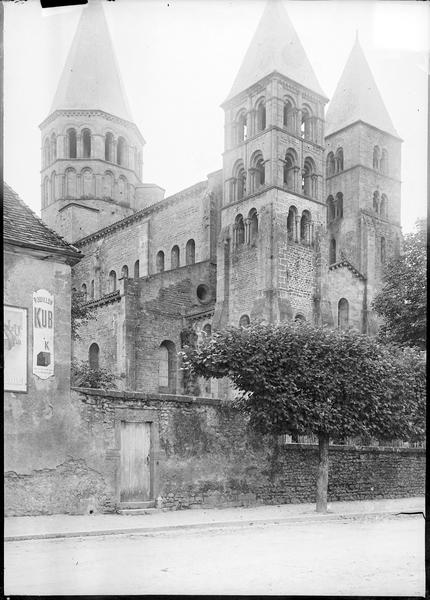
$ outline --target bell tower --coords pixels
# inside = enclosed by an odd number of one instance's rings
[[[142,150],[145,142],[132,117],[121,79],[103,8],[99,0],[91,0],[83,9],[75,36],[48,116],[40,126],[42,141],[42,164],[41,177],[42,217],[48,225],[60,233],[67,241],[72,242],[127,216],[143,207],[148,201],[161,199],[164,191],[156,186],[144,186],[141,181],[142,173]]]
[[[344,259],[360,273],[365,283],[365,295],[363,302],[362,329],[371,333],[377,330],[377,323],[370,309],[371,302],[381,285],[384,266],[390,256],[399,252],[401,243],[400,212],[400,196],[401,140],[388,113],[360,44],[357,38],[328,109],[326,119],[326,154],[327,258],[329,278],[333,279],[337,267]],[[345,290],[344,296],[350,304],[357,293]],[[334,290],[337,286],[333,280],[329,287]]]
[[[280,0],[269,0],[228,97],[222,106],[225,112],[225,149],[223,157],[223,207],[221,213],[221,235],[217,260],[218,277],[216,322],[221,326],[239,324],[241,318],[277,322],[297,316],[311,319],[313,314],[314,263],[319,228],[325,219],[323,163],[324,159],[324,106],[327,101],[296,32]]]

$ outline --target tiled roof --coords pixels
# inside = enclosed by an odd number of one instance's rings
[[[83,7],[81,16],[51,108],[50,113],[60,109],[99,109],[133,123],[131,112],[125,92],[111,39],[102,4],[99,0],[90,0],[87,5]]]
[[[69,244],[60,236],[48,227],[20,198],[4,181],[3,184],[3,227],[4,243],[35,248],[48,249],[73,256],[77,259],[81,258],[81,253],[75,248]]]
[[[277,72],[295,82],[324,97],[324,94],[293,25],[290,20],[281,0],[268,0],[260,21],[226,101],[242,92],[273,72]]]
[[[384,103],[362,49],[357,39],[352,50],[327,111],[325,134],[327,136],[356,122],[361,121],[397,137],[398,136]]]

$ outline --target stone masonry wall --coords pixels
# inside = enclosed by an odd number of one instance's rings
[[[318,459],[318,450],[316,446],[293,444],[283,445],[270,438],[262,438],[247,430],[246,420],[227,404],[221,404],[219,400],[126,392],[112,392],[108,394],[93,389],[73,392],[73,402],[79,404],[83,430],[89,438],[84,448],[86,472],[93,474],[95,488],[85,490],[85,479],[79,489],[79,501],[74,504],[74,511],[90,510],[107,512],[115,510],[119,507],[120,455],[115,429],[119,410],[135,412],[154,411],[159,442],[153,456],[156,466],[155,502],[157,506],[169,509],[201,507],[306,502],[314,502]],[[424,494],[425,452],[421,449],[352,447],[330,446],[329,501],[415,496]],[[58,506],[64,491],[52,489],[51,506]],[[65,468],[57,467],[59,481],[66,479]]]

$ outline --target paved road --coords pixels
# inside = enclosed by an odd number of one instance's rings
[[[172,532],[147,535],[126,535],[15,542],[5,544],[5,594],[41,595],[138,594],[271,594],[372,595],[424,596],[424,519],[420,517],[393,518],[286,525],[271,525],[233,529]]]

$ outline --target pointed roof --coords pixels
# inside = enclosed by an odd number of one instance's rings
[[[99,0],[90,0],[83,10],[51,108],[50,114],[56,110],[67,109],[83,109],[100,110],[131,122],[133,121],[129,105],[126,97],[103,8]]]
[[[352,50],[327,111],[326,120],[325,135],[327,136],[358,121],[362,121],[396,137],[400,137],[395,129],[384,103],[357,37]]]
[[[268,0],[259,23],[227,99],[227,101],[275,71],[281,74],[324,97],[326,97],[318,81],[299,38],[289,18],[281,0]]]

